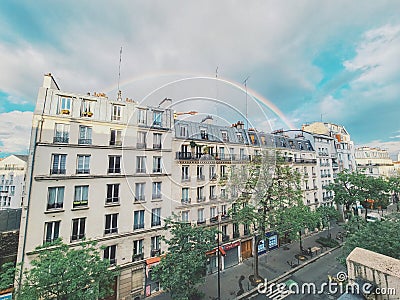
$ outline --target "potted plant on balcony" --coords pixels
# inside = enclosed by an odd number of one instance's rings
[[[61,114],[68,114],[66,115],[70,114],[70,110],[68,109],[62,109],[61,112]]]
[[[90,117],[94,116],[93,115],[93,112],[89,112],[91,111],[87,112],[87,116]]]

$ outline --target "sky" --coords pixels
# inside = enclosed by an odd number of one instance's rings
[[[217,124],[230,124],[247,116],[250,126],[265,131],[279,129],[301,128],[302,124],[321,121],[344,125],[356,146],[367,145],[387,149],[393,156],[400,151],[400,5],[397,0],[389,1],[362,0],[346,1],[338,0],[256,1],[175,1],[136,0],[126,1],[32,1],[2,0],[0,7],[0,154],[28,152],[32,112],[44,74],[51,72],[62,90],[77,93],[104,92],[111,97],[116,97],[119,83],[123,96],[154,106],[166,97],[173,99],[173,108],[179,111],[194,110],[199,111],[198,119],[211,114]],[[121,65],[120,50],[122,46]]]

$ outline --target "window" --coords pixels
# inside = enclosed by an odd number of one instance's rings
[[[221,179],[226,179],[227,175],[226,169],[226,165],[221,165],[220,168]]]
[[[108,246],[104,249],[104,253],[103,257],[105,261],[106,259],[110,261],[110,265],[115,265],[116,263],[116,245],[110,245],[112,246]]]
[[[112,129],[111,130],[110,141],[110,145],[121,146],[122,144],[122,130]]]
[[[109,160],[108,173],[121,173],[121,163],[120,165],[121,156],[109,156]]]
[[[86,218],[75,218],[77,219],[72,219],[72,230],[71,241],[75,241],[83,239],[85,236],[85,224]]]
[[[10,196],[14,196],[15,194],[15,186],[10,186]]]
[[[204,191],[204,187],[197,187],[197,201],[200,202],[205,201]]]
[[[221,208],[221,214],[222,216],[226,216],[227,214],[227,205],[222,205]]]
[[[206,140],[208,140],[208,136],[207,131],[206,129],[200,129],[200,131],[201,139]]]
[[[223,147],[221,147],[219,148],[220,152],[220,159],[224,159],[225,157],[225,148]]]
[[[145,149],[146,147],[146,132],[140,131],[138,131],[137,140],[137,148],[140,149]]]
[[[65,174],[66,172],[66,159],[67,155],[65,154],[52,154],[52,167],[50,171],[51,174]]]
[[[214,207],[210,207],[210,217],[213,218],[217,217],[217,209],[214,205]]]
[[[188,181],[190,180],[189,175],[189,166],[182,166],[182,181]]]
[[[204,174],[203,173],[204,166],[202,165],[198,165],[197,168],[197,179],[200,180],[204,180],[205,178]]]
[[[190,203],[189,192],[189,188],[182,188],[182,203]]]
[[[137,240],[133,242],[134,246],[133,247],[133,253],[134,255],[138,255],[143,254],[143,244],[144,240],[142,239],[138,240]]]
[[[154,208],[153,210],[152,208],[152,213],[151,224],[152,228],[154,226],[160,226],[161,224],[161,208]]]
[[[216,174],[215,165],[210,165],[209,170],[209,174],[210,180],[212,180],[216,179]]]
[[[153,157],[153,173],[160,173],[162,172],[161,165],[161,157]]]
[[[145,201],[145,183],[136,183],[135,186],[135,201]]]
[[[152,185],[152,199],[161,199],[161,182],[153,182]]]
[[[226,199],[227,197],[226,193],[226,189],[225,188],[221,188],[220,197],[222,199]]]
[[[58,239],[59,235],[60,223],[60,221],[55,221],[51,222],[46,222],[45,225],[45,238],[44,242],[47,243],[52,242],[57,239]]]
[[[162,124],[162,112],[158,111],[153,111],[153,125],[156,126],[161,126]]]
[[[89,174],[90,172],[90,155],[78,155],[77,158],[77,166],[76,173],[79,174]]]
[[[147,121],[146,123],[146,110],[144,109],[138,109],[138,124],[146,125]]]
[[[161,243],[161,236],[153,236],[155,237],[151,237],[151,255],[152,257],[158,254],[160,254],[161,249],[160,245],[161,247],[160,241]]]
[[[211,185],[210,188],[210,200],[216,199],[216,195],[215,190],[216,192],[216,187],[215,185]]]
[[[134,211],[134,230],[139,229],[143,229],[144,227],[144,215],[145,211],[143,210],[136,210],[138,211]]]
[[[116,121],[120,121],[121,119],[122,110],[122,106],[118,105],[112,105],[112,111],[111,120]]]
[[[198,223],[203,223],[205,221],[204,216],[204,208],[200,208],[199,210],[198,208]]]
[[[69,97],[60,96],[58,106],[58,114],[65,114],[69,115],[71,111],[71,100],[73,100]]]
[[[104,233],[106,234],[117,233],[118,231],[118,213],[114,213],[116,214],[109,214],[105,216],[105,229]]]
[[[81,110],[81,116],[86,117],[92,117],[93,115],[95,101],[88,100],[86,99],[82,99]]]
[[[161,149],[162,147],[161,142],[162,138],[162,134],[158,133],[153,133],[153,149]]]
[[[49,187],[48,190],[48,198],[47,209],[61,209],[63,208],[64,192],[64,187]]]
[[[189,211],[182,211],[181,214],[181,221],[184,222],[189,222]]]
[[[144,156],[137,156],[136,159],[136,173],[146,173],[146,157]]]
[[[181,125],[180,128],[180,136],[183,137],[188,137],[188,133],[187,126],[185,125]]]
[[[53,140],[54,143],[69,143],[69,124],[60,123],[56,123],[55,126],[55,132]]]
[[[106,204],[117,203],[119,203],[119,189],[120,185],[118,184],[107,184],[107,193]]]
[[[78,144],[92,144],[92,128],[87,126],[79,126],[79,135]]]
[[[85,186],[75,186],[75,190],[73,206],[75,209],[75,207],[86,206],[88,205],[88,194],[89,186],[87,185],[83,185]]]
[[[244,139],[241,133],[239,132],[236,133],[236,134],[238,142],[242,143],[243,141],[244,143]]]
[[[229,141],[228,136],[228,135],[227,131],[221,131],[222,139],[223,142],[228,142]]]
[[[222,228],[221,232],[222,230],[222,234],[223,238],[225,236],[227,236],[227,225],[223,225]]]

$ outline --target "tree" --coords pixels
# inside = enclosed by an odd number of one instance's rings
[[[258,272],[258,245],[265,237],[265,232],[267,228],[274,230],[271,221],[280,219],[277,216],[282,209],[303,203],[302,192],[300,186],[301,175],[289,167],[286,163],[285,158],[281,157],[273,148],[272,150],[262,150],[258,156],[253,157],[252,161],[247,165],[242,166],[241,172],[232,172],[228,185],[234,190],[240,190],[241,193],[235,202],[231,211],[234,222],[253,226],[254,240],[254,273],[250,279],[255,283],[261,281],[262,279]]]
[[[15,274],[16,270],[15,265],[13,262],[10,262],[3,264],[0,269],[0,291],[10,288],[13,286]]]
[[[169,228],[171,235],[171,239],[164,239],[168,246],[168,252],[161,260],[159,264],[152,268],[153,275],[160,280],[161,287],[166,291],[168,291],[174,300],[187,300],[198,294],[197,288],[200,283],[204,282],[204,276],[207,259],[206,252],[212,250],[216,245],[216,238],[217,230],[213,228],[208,228],[197,226],[193,226],[188,223],[177,222],[167,218],[166,223],[166,228]]]
[[[400,210],[400,203],[399,199],[400,189],[400,173],[399,173],[394,176],[390,177],[388,180],[388,188],[392,193],[392,200],[395,205],[396,203],[396,209],[398,213]]]
[[[330,206],[321,206],[316,209],[316,212],[318,216],[318,217],[321,221],[323,227],[327,227],[328,229],[328,238],[332,238],[331,237],[330,229],[331,221],[338,220],[339,218],[339,214],[337,210],[334,207]]]
[[[37,257],[31,261],[32,268],[24,272],[24,277],[18,291],[18,300],[31,299],[57,299],[61,300],[95,299],[106,297],[112,293],[112,284],[119,271],[109,269],[109,261],[103,260],[99,254],[98,249],[95,242],[82,242],[79,248],[74,249],[63,243],[59,240],[36,248]]]
[[[346,258],[354,248],[359,247],[385,255],[398,259],[400,259],[400,241],[399,237],[400,227],[400,216],[397,212],[397,215],[393,216],[388,220],[367,223],[367,222],[351,235],[347,240],[343,247],[343,253],[340,259],[343,264]]]

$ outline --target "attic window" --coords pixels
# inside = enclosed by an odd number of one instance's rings
[[[58,106],[58,114],[64,114],[69,115],[71,111],[71,101],[72,99],[70,97],[60,96]]]
[[[81,116],[86,117],[92,117],[93,113],[94,105],[94,101],[89,100],[85,99],[82,100],[81,111]]]

